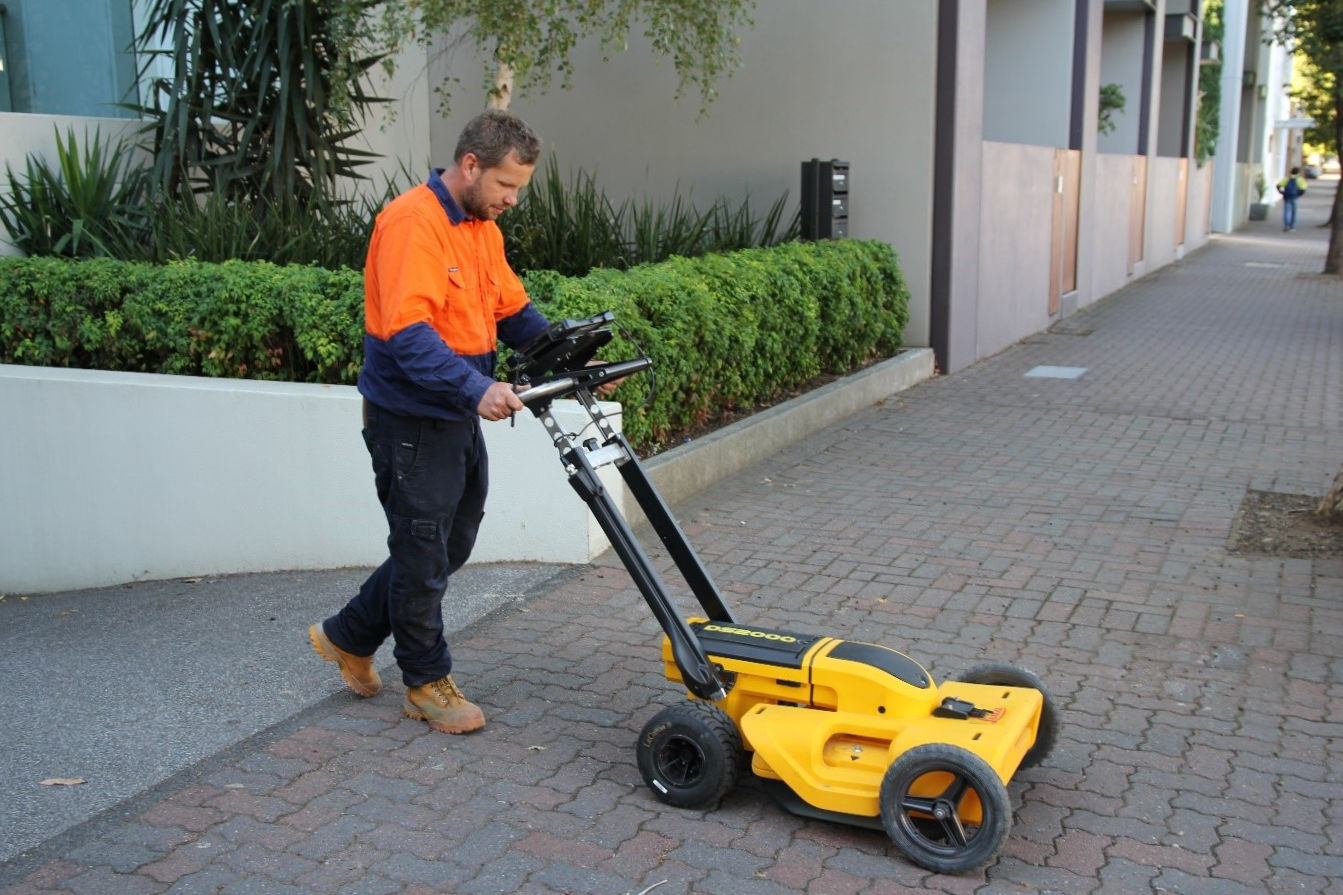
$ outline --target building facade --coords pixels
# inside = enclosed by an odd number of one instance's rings
[[[1257,173],[1270,177],[1287,163],[1291,132],[1281,129],[1284,55],[1261,40],[1265,24],[1249,13],[1248,0],[1226,0],[1221,132],[1214,161],[1199,166],[1194,159],[1203,22],[1198,0],[771,0],[757,4],[754,28],[741,35],[741,67],[719,85],[719,99],[702,115],[696,98],[675,100],[675,73],[632,34],[629,49],[604,62],[600,46],[579,45],[570,88],[517,97],[511,105],[541,133],[563,172],[583,168],[614,199],[684,195],[698,202],[749,197],[763,209],[786,191],[797,205],[803,161],[836,158],[849,164],[848,233],[894,245],[913,294],[907,344],[934,347],[942,372],[965,368],[1179,258],[1218,231],[1231,231],[1245,221]],[[52,151],[55,131],[72,126],[127,133],[136,123],[117,107],[139,89],[124,47],[137,22],[136,0],[5,0],[5,87],[0,88],[0,157],[19,168],[26,154]],[[449,159],[461,124],[484,105],[483,61],[472,50],[445,44],[404,54],[395,80],[377,91],[396,99],[395,117],[368,125],[368,146],[385,155],[388,174]],[[450,114],[441,114],[432,86],[456,78]],[[52,68],[76,55],[88,59],[90,70],[73,78]],[[77,19],[87,26],[76,31],[51,25]]]

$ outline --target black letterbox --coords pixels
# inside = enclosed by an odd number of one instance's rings
[[[801,235],[803,239],[844,238],[848,236],[849,192],[849,163],[844,161],[813,159],[802,163],[801,206]]]

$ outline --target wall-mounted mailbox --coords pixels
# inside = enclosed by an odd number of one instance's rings
[[[801,193],[801,237],[810,240],[848,237],[849,195],[849,163],[844,161],[814,159],[802,162]]]

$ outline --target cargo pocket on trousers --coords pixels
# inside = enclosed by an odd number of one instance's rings
[[[411,535],[419,540],[432,541],[440,539],[439,526],[434,520],[412,520],[410,527]]]

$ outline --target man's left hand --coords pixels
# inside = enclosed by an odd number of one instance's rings
[[[623,377],[599,385],[594,391],[595,397],[604,399],[611,394],[624,382],[627,377]],[[587,367],[604,365],[605,361],[596,360],[588,361]]]

